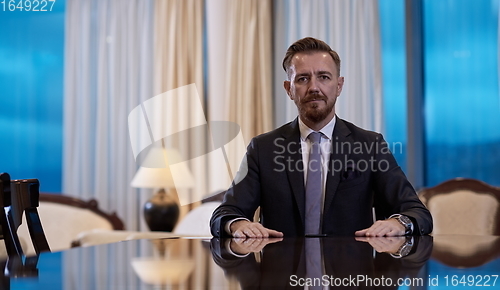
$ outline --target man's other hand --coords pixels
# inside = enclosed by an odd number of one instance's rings
[[[279,237],[283,237],[283,233],[274,230],[268,229],[261,225],[260,223],[252,222],[245,220],[239,220],[232,223],[230,227],[231,232],[233,237],[238,238],[260,238]]]
[[[407,238],[398,236],[399,237],[355,237],[356,241],[368,242],[376,251],[380,253],[385,252],[392,254],[396,254],[401,247],[405,242]]]
[[[385,236],[387,237],[398,236],[405,236],[405,227],[395,219],[391,218],[386,220],[379,220],[374,223],[371,227],[355,232],[356,236],[379,237]]]
[[[282,238],[270,238],[272,239],[266,238],[261,239],[247,238],[248,239],[240,238],[236,238],[231,240],[230,247],[233,252],[241,255],[245,255],[252,252],[260,252],[267,244],[279,242],[283,240]]]

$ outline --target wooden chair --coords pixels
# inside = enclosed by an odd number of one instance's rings
[[[500,235],[500,189],[474,179],[457,178],[442,183],[434,187],[424,189],[419,192],[419,197],[429,210],[433,216],[434,226],[433,234],[444,234],[451,235],[455,234],[470,235]]]
[[[13,225],[17,232],[22,220],[23,213],[33,246],[34,246],[36,254],[43,252],[51,252],[50,248],[46,238],[44,230],[42,226],[37,208],[39,205],[39,190],[40,184],[38,179],[24,179],[20,180],[11,180],[11,199],[12,205],[10,209],[6,211],[10,218],[14,223]]]
[[[0,179],[2,184],[0,190],[2,204],[5,214],[0,214],[2,221],[2,231],[8,255],[11,256],[15,255],[19,256],[23,256],[24,252],[21,246],[18,235],[18,229],[22,222],[23,216],[26,221],[26,225],[36,254],[43,252],[50,252],[50,248],[47,242],[37,209],[39,202],[39,183],[38,179],[30,179],[10,180],[10,176],[6,173],[2,173]]]
[[[99,217],[103,218],[109,225],[113,230],[124,230],[125,228],[123,221],[118,216],[115,212],[107,213],[100,209],[97,199],[92,199],[85,201],[76,197],[71,196],[67,195],[50,193],[42,192],[44,193],[40,193],[40,203],[41,207],[46,208],[49,204],[65,206],[72,208],[77,208],[83,211],[88,211]]]
[[[73,243],[81,232],[85,232],[98,229],[101,230],[125,230],[124,224],[120,218],[114,213],[109,214],[103,211],[99,207],[98,202],[94,199],[87,201],[71,196],[51,193],[40,193],[40,205],[38,209],[40,217],[48,242],[52,250],[63,250],[75,246]],[[28,234],[27,228],[20,228],[19,235],[22,238]]]
[[[419,197],[432,214],[434,223],[434,244],[432,257],[438,261],[448,266],[464,268],[484,265],[500,256],[500,208],[500,189],[487,184],[478,180],[461,178],[456,178],[442,183],[434,187],[419,191]],[[456,235],[465,235],[457,240]]]

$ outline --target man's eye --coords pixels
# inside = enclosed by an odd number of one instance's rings
[[[330,79],[330,77],[326,75],[322,75],[321,74],[320,79],[326,80]]]
[[[301,77],[296,80],[299,82],[304,82],[308,79],[305,77]]]

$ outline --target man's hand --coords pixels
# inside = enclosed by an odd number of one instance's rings
[[[405,227],[395,219],[391,218],[386,220],[379,220],[374,223],[371,227],[355,232],[356,236],[379,237],[385,236],[389,237],[396,236],[405,236]]]
[[[283,233],[274,230],[268,229],[261,225],[260,223],[252,222],[245,220],[239,220],[232,223],[230,227],[231,233],[233,237],[238,238],[260,238],[279,237],[283,237]]]
[[[385,252],[393,254],[396,254],[402,245],[406,242],[406,238],[404,237],[373,237],[375,238],[367,237],[355,237],[356,241],[360,241],[367,242],[378,252],[380,253]]]
[[[270,238],[257,239],[251,238],[247,239],[241,238],[236,238],[231,240],[230,247],[233,252],[241,255],[245,255],[252,252],[259,252],[267,245],[271,243],[275,243],[284,240],[281,238],[274,238],[268,239]]]

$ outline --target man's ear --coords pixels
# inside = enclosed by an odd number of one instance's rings
[[[341,93],[343,88],[344,82],[344,77],[339,77],[338,79],[338,83],[337,96],[340,96]]]
[[[290,98],[291,99],[292,99],[290,91],[290,81],[286,80],[284,82],[284,88],[287,93],[287,94]]]

